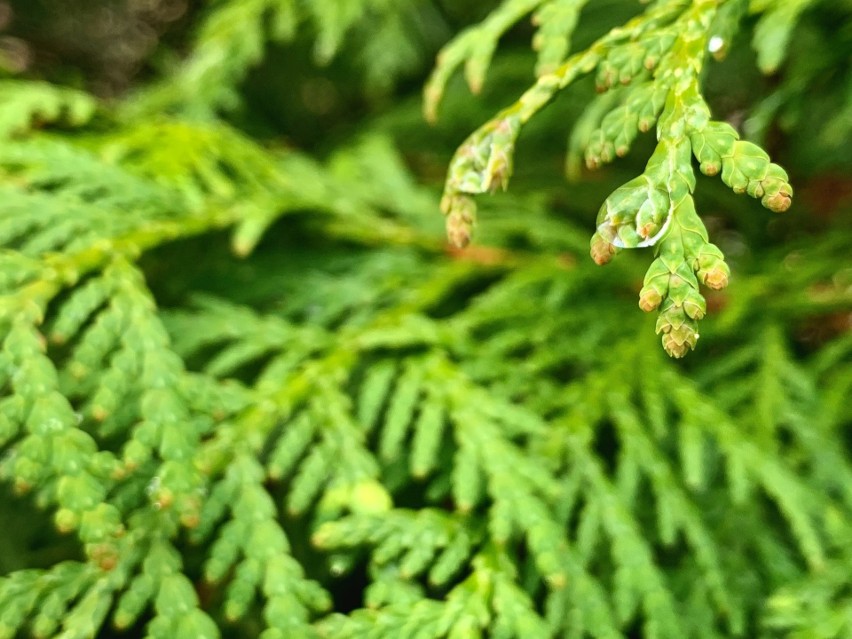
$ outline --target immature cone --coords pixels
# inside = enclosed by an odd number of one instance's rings
[[[597,231],[592,237],[590,245],[590,254],[594,262],[599,265],[604,265],[610,262],[619,249],[601,236]]]
[[[646,286],[640,291],[639,306],[644,312],[650,312],[658,308],[662,301],[662,295],[654,288]]]
[[[678,358],[682,358],[691,350],[695,348],[699,335],[693,326],[684,324],[679,327],[663,334],[662,339],[662,344],[664,349],[671,357]]]
[[[784,212],[789,208],[792,202],[792,189],[791,187],[785,192],[780,192],[776,194],[764,196],[761,201],[762,205],[775,212]]]
[[[683,307],[676,305],[668,298],[661,310],[657,321],[656,332],[662,335],[662,346],[671,357],[680,358],[684,356],[691,350],[695,348],[699,335],[697,329],[697,322],[687,316]]]
[[[759,183],[759,191],[762,205],[774,212],[780,213],[786,211],[790,206],[792,202],[793,190],[788,181],[788,177],[784,169],[775,164],[770,164],[766,175]]]
[[[726,264],[722,263],[704,272],[702,280],[705,285],[714,290],[720,290],[724,288],[728,285],[730,271]]]
[[[722,252],[718,247],[710,243],[706,243],[701,249],[695,259],[693,266],[700,281],[710,288],[716,290],[721,290],[727,286],[730,275],[730,270],[724,259]]]
[[[453,247],[460,248],[466,247],[470,242],[475,221],[476,206],[473,198],[462,194],[444,195],[440,206],[446,217],[446,227],[448,240]]]
[[[585,162],[588,169],[593,170],[598,168],[603,164],[610,162],[615,158],[615,149],[613,143],[607,139],[605,134],[602,130],[598,130],[593,135],[587,145],[585,152]]]
[[[634,42],[628,42],[612,49],[605,60],[600,64],[595,86],[598,92],[603,92],[617,83],[624,84],[629,84],[632,80],[645,66],[646,50],[644,46]]]

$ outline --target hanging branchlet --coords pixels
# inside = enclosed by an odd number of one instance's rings
[[[735,130],[729,124],[715,121],[708,123],[706,127],[691,134],[690,138],[695,156],[699,162],[701,171],[706,175],[715,176],[721,171],[721,180],[736,193],[746,193],[752,197],[760,199],[763,206],[774,212],[785,212],[791,204],[793,192],[786,173],[782,167],[771,162],[767,153],[758,146],[750,142],[741,140]]]
[[[600,121],[585,143],[585,164],[590,169],[595,169],[615,159],[626,155],[639,132],[647,132],[653,127],[665,103],[666,89],[657,83],[649,81],[635,87],[629,93],[620,106],[609,111]]]
[[[697,345],[697,325],[707,306],[699,290],[699,283],[718,290],[726,285],[731,274],[718,247],[711,244],[691,198],[696,181],[691,163],[693,154],[705,175],[718,175],[736,193],[747,193],[775,212],[788,210],[793,194],[787,175],[758,145],[742,140],[729,124],[714,121],[700,92],[699,77],[709,47],[720,48],[718,38],[730,38],[742,12],[727,8],[721,15],[716,0],[674,1],[657,3],[623,27],[617,28],[540,78],[517,102],[475,132],[459,150],[450,165],[442,203],[450,242],[459,247],[469,243],[475,219],[475,204],[470,196],[505,188],[511,171],[511,154],[521,127],[559,91],[581,75],[595,71],[598,92],[616,92],[614,108],[606,101],[592,106],[579,137],[572,140],[572,154],[584,145],[586,167],[593,169],[627,154],[637,134],[657,124],[658,144],[643,173],[613,192],[602,205],[591,242],[591,258],[598,264],[607,264],[620,249],[654,246],[657,256],[648,273],[639,299],[642,310],[659,312],[657,330],[669,355],[680,357]],[[454,63],[441,59],[427,91],[427,114],[434,114],[435,105]],[[568,15],[577,3],[551,4],[540,7],[537,17],[562,14],[567,23],[577,18]],[[494,46],[486,28],[479,27],[466,33],[466,48],[479,36]],[[507,20],[509,4],[519,13],[527,7],[521,3],[505,3],[500,9]],[[548,41],[546,29],[536,36],[536,46]],[[463,45],[454,43],[446,50],[454,51]]]

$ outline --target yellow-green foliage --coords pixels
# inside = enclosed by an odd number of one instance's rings
[[[378,0],[222,0],[203,10],[192,49],[173,72],[116,103],[101,103],[84,93],[18,78],[0,85],[0,478],[0,638],[125,636],[367,639],[788,637],[826,639],[852,636],[852,464],[849,459],[852,383],[852,275],[844,215],[827,231],[744,248],[740,234],[724,246],[740,250],[728,267],[694,211],[692,154],[704,171],[780,210],[789,205],[787,175],[727,123],[712,120],[700,87],[704,50],[715,33],[730,43],[746,16],[746,2],[658,0],[604,36],[581,30],[588,3],[581,0],[505,0],[445,48],[426,91],[429,114],[447,84],[446,118],[474,121],[473,106],[448,81],[460,63],[477,91],[494,56],[494,73],[510,76],[496,43],[523,16],[535,17],[536,87],[469,139],[453,161],[444,200],[455,238],[468,239],[473,210],[469,195],[506,184],[520,126],[579,74],[595,73],[606,94],[580,97],[568,163],[580,178],[579,156],[594,168],[626,153],[641,131],[658,126],[658,142],[641,176],[615,188],[633,169],[613,172],[592,247],[601,262],[618,248],[655,243],[657,255],[642,284],[640,256],[622,255],[604,270],[590,263],[585,228],[601,201],[601,189],[583,179],[559,197],[555,156],[540,137],[533,179],[487,203],[480,240],[465,253],[444,246],[434,157],[449,158],[446,129],[425,132],[406,104],[366,117],[325,155],[299,149],[249,127],[242,81],[270,48],[311,25],[316,58],[367,55],[367,95],[384,88],[429,48],[423,33],[403,28],[417,15],[448,28],[447,3]],[[756,2],[757,62],[774,70],[808,3]],[[730,288],[708,299],[716,308],[688,365],[668,358],[631,300],[638,292],[647,311],[659,307],[665,349],[679,356],[696,342],[695,322],[707,309],[698,282],[720,289],[731,274]],[[767,113],[799,99],[784,86]],[[564,213],[564,196],[587,218],[578,224]],[[804,86],[820,75],[809,67],[796,75]],[[715,200],[722,209],[735,199],[725,188]]]

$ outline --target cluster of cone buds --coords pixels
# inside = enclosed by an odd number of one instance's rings
[[[588,169],[594,169],[619,157],[625,156],[639,131],[646,132],[652,128],[664,105],[667,92],[661,83],[648,81],[631,89],[629,97],[620,105],[613,109],[602,118],[599,127],[590,136],[585,152],[585,161]]]
[[[736,131],[726,123],[711,121],[701,130],[693,133],[690,137],[694,154],[700,163],[700,170],[707,175],[716,175],[721,171],[722,181],[737,193],[746,193],[753,197],[760,199],[763,206],[775,212],[782,212],[787,210],[791,204],[793,192],[786,173],[780,166],[771,162],[767,153],[751,142],[739,140]]]
[[[645,277],[644,284],[640,292],[639,306],[646,312],[658,310],[657,333],[662,335],[662,344],[667,353],[674,357],[682,357],[696,345],[699,335],[696,323],[703,318],[706,312],[706,301],[699,291],[699,281],[715,289],[723,288],[727,283],[729,271],[717,246],[705,243],[691,259],[678,250],[664,252],[654,260]]]
[[[653,32],[639,41],[630,41],[613,48],[599,66],[596,81],[596,87],[599,92],[603,92],[619,84],[627,85],[636,77],[655,68],[663,55],[670,50],[676,38],[676,34],[672,31],[662,29]]]
[[[697,321],[686,314],[683,309],[677,306],[668,298],[660,310],[656,326],[656,332],[662,335],[662,344],[664,349],[671,357],[680,358],[684,356],[691,350],[695,348],[699,335],[697,328]]]
[[[646,312],[658,311],[657,333],[661,335],[664,349],[673,357],[682,357],[695,347],[699,336],[698,323],[706,314],[706,302],[699,290],[701,283],[714,290],[727,286],[730,271],[719,248],[709,242],[704,225],[696,214],[690,194],[681,195],[676,207],[672,202],[673,194],[668,193],[646,174],[629,182],[613,193],[601,209],[598,228],[591,241],[591,256],[597,264],[606,264],[620,249],[657,244],[657,256],[647,272],[640,294],[639,305]],[[667,230],[676,216],[677,220],[675,233],[669,234]]]

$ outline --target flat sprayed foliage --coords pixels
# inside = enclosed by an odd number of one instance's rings
[[[11,75],[0,81],[0,242],[0,636],[327,639],[765,638],[838,639],[852,636],[852,464],[849,459],[852,383],[852,286],[847,219],[826,210],[821,233],[790,232],[781,242],[761,241],[768,218],[739,233],[714,216],[718,246],[695,210],[696,169],[780,213],[791,206],[789,175],[710,106],[702,85],[712,58],[753,43],[762,72],[782,70],[791,41],[808,38],[827,65],[792,63],[787,76],[753,105],[760,140],[776,114],[800,123],[803,96],[830,69],[851,87],[847,35],[819,45],[816,1],[615,1],[531,0],[455,4],[414,0],[221,0],[191,15],[192,42],[178,62],[118,101],[102,102],[82,91]],[[284,96],[333,96],[352,105],[348,127],[315,133],[314,145],[283,140],[265,103],[281,111],[269,74],[285,69]],[[481,199],[482,222],[468,249],[448,248],[439,225],[443,208],[453,245],[470,242],[477,194],[503,189],[526,157],[530,168],[509,193]],[[704,180],[709,206],[759,216],[756,204]],[[697,352],[685,364],[669,358],[634,303],[637,293],[668,353],[678,358],[697,345],[699,321],[712,306]],[[827,125],[842,133],[849,96],[826,92]],[[564,187],[553,140],[569,136],[566,165],[574,183]],[[650,139],[644,170],[615,161]],[[425,79],[425,110],[435,129],[421,120],[419,99],[404,86]],[[337,84],[312,80],[314,64],[328,64]],[[460,66],[483,108],[452,77]],[[651,267],[628,248],[653,247]],[[485,113],[495,103],[511,104],[489,120]],[[443,197],[435,185],[450,162]]]

